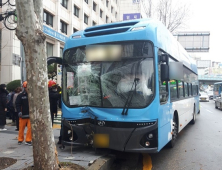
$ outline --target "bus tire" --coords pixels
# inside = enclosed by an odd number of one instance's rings
[[[176,118],[176,114],[174,114],[173,121],[172,137],[171,141],[168,143],[168,146],[171,148],[173,148],[175,145],[177,139],[178,133],[178,120]]]
[[[191,119],[191,124],[195,124],[196,118],[196,113],[195,109],[196,111],[195,106],[194,104],[193,117],[192,121]]]

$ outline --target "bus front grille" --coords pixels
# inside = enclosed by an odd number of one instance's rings
[[[84,32],[84,36],[88,37],[99,36],[105,35],[114,34],[120,33],[128,31],[131,27],[138,23],[138,21],[134,21],[130,22],[125,22],[113,24],[104,25],[98,26],[87,28],[86,28]]]

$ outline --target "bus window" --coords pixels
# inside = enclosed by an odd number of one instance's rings
[[[177,99],[177,85],[176,80],[170,80],[170,96],[171,100],[173,100]]]
[[[160,103],[165,103],[167,101],[168,97],[167,87],[167,83],[165,80],[163,83],[162,81],[159,88],[160,92]]]
[[[197,95],[197,86],[196,85],[192,85],[193,95],[193,96]]]
[[[185,96],[183,97],[187,97],[188,95],[188,87],[186,82],[184,82],[184,92]]]
[[[183,88],[183,82],[182,81],[178,81],[178,90],[179,98],[184,97]]]
[[[192,96],[193,95],[192,90],[192,84],[189,84],[189,96]]]

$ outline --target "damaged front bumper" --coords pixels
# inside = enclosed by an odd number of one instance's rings
[[[62,119],[62,145],[85,146],[100,147],[104,147],[116,150],[128,152],[136,152],[153,153],[157,152],[158,148],[158,121],[144,122],[116,122],[96,120],[88,118],[86,119],[74,120],[70,120]],[[100,141],[98,146],[98,142],[95,141]]]

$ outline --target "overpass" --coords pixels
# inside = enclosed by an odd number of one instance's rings
[[[221,76],[209,75],[198,75],[199,84],[202,85],[212,85],[217,82],[222,82],[222,76],[220,75]]]

